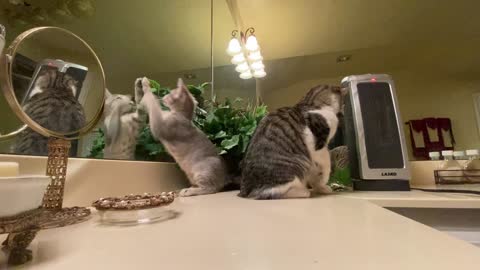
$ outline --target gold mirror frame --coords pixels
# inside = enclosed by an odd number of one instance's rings
[[[26,31],[19,35],[2,54],[0,58],[0,84],[6,100],[9,105],[19,119],[36,132],[47,137],[53,137],[66,140],[74,140],[89,132],[98,122],[101,118],[105,99],[105,90],[106,86],[104,70],[98,57],[93,50],[83,39],[71,32],[65,29],[57,27],[37,27]],[[94,57],[99,67],[102,77],[102,101],[93,119],[79,130],[64,134],[47,129],[43,127],[31,119],[23,110],[21,105],[18,101],[16,97],[11,78],[11,74],[13,74],[13,61],[20,44],[29,37],[45,30],[54,30],[64,32],[64,33],[73,37],[82,43],[91,53]],[[12,138],[26,128],[26,125],[17,130],[4,135],[0,135],[0,139]]]
[[[84,221],[90,214],[90,210],[83,207],[62,208],[65,182],[67,169],[70,140],[78,138],[90,131],[102,117],[105,100],[105,91],[106,87],[104,70],[99,59],[91,47],[82,39],[68,30],[56,27],[39,27],[25,31],[16,38],[0,57],[0,85],[7,102],[15,114],[25,125],[14,131],[4,135],[0,135],[0,139],[13,138],[28,127],[36,132],[49,138],[48,145],[48,154],[46,174],[51,177],[51,181],[44,194],[42,207],[13,217],[12,220],[0,218],[0,233],[10,233],[3,245],[12,251],[9,257],[9,264],[20,264],[24,263],[32,258],[31,253],[26,249],[33,239],[40,228],[39,221],[49,221],[53,227],[69,225]],[[24,111],[15,94],[12,79],[14,58],[21,43],[31,36],[46,30],[56,30],[70,36],[82,43],[92,54],[100,70],[102,87],[102,99],[99,107],[92,120],[79,130],[63,134],[43,127],[31,119]],[[48,212],[53,215],[43,215]]]

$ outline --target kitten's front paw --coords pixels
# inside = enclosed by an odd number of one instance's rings
[[[143,88],[142,81],[143,78],[137,78],[135,81],[135,91],[138,92],[138,91],[143,92]]]
[[[149,91],[150,91],[150,82],[148,78],[147,77],[143,77],[141,80],[142,86],[144,92]]]
[[[326,185],[320,185],[322,186],[318,186],[315,191],[320,194],[329,194],[333,193],[333,191],[330,186]]]
[[[186,197],[193,196],[194,194],[193,195],[190,189],[191,188],[185,188],[183,189],[179,192],[178,191],[178,196],[181,197]]]
[[[144,94],[143,89],[142,82],[142,78],[137,78],[135,81],[135,88],[134,86],[135,94],[135,101],[137,104],[140,103],[141,99],[142,99]]]
[[[212,188],[196,187],[189,187],[191,188],[186,188],[181,190],[178,195],[178,196],[183,197],[195,196],[199,195],[212,194],[217,192],[216,190]]]

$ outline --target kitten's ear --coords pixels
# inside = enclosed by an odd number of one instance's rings
[[[105,91],[105,99],[109,99],[112,95],[110,91],[106,88]]]
[[[178,78],[177,83],[177,88],[183,89],[181,88],[186,88],[186,87],[182,79],[180,78]]]

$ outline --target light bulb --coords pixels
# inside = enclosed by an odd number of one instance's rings
[[[252,78],[252,74],[249,70],[244,72],[243,72],[238,76],[242,79],[246,79],[244,80]]]
[[[258,70],[254,71],[253,76],[256,78],[262,78],[266,76],[266,72],[262,69],[260,70]]]
[[[249,70],[249,67],[247,63],[245,61],[244,63],[238,64],[236,68],[234,69],[238,72],[241,73],[245,72]]]
[[[233,56],[241,52],[242,49],[239,41],[237,38],[233,37],[230,41],[226,52],[230,55]]]
[[[259,50],[259,46],[256,37],[254,35],[250,35],[247,39],[245,46],[246,49],[251,52],[254,52]]]
[[[248,58],[251,61],[259,61],[263,60],[263,58],[260,52],[261,51],[255,51],[257,52],[253,52],[249,53]]]
[[[261,61],[257,61],[252,63],[251,62],[250,68],[251,66],[251,69],[255,71],[256,70],[263,70],[265,66],[264,65]]]
[[[231,58],[231,63],[236,65],[240,64],[244,62],[246,62],[246,60],[244,55],[241,51],[241,53],[234,55],[232,59]]]

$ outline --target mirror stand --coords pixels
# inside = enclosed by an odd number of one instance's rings
[[[48,223],[47,221],[43,223],[42,228],[48,228],[61,227],[78,223],[85,221],[90,216],[91,212],[87,207],[69,207],[63,208],[63,199],[69,153],[71,144],[70,141],[62,138],[49,137],[48,144],[48,154],[46,175],[51,177],[51,181],[47,188],[43,198],[42,208],[48,211]]]
[[[51,176],[51,182],[48,186],[43,199],[43,207],[51,209],[61,209],[63,204],[63,198],[66,175],[68,160],[69,151],[71,143],[67,140],[51,137],[50,137],[48,141],[48,158],[47,162],[46,175]]]
[[[12,216],[0,216],[0,234],[8,234],[7,239],[2,243],[3,249],[9,252],[8,264],[18,265],[32,260],[32,252],[26,248],[33,240],[39,230],[61,227],[78,223],[87,220],[92,212],[87,207],[63,207],[64,191],[69,154],[71,145],[70,141],[78,138],[90,131],[101,118],[105,96],[105,78],[102,66],[96,54],[85,41],[67,30],[55,27],[37,27],[24,32],[15,39],[5,52],[0,54],[0,87],[8,104],[19,119],[26,125],[15,131],[0,135],[0,139],[10,139],[20,134],[24,131],[35,132],[48,138],[48,142],[43,141],[39,143],[48,143],[46,175],[51,178],[49,185],[45,191],[39,190],[38,195],[43,196],[41,206]],[[54,70],[55,74],[62,76],[72,68],[72,77],[76,76],[83,81],[88,73],[91,77],[90,89],[84,89],[85,93],[90,93],[85,99],[84,104],[88,100],[90,105],[89,110],[91,117],[80,127],[62,132],[58,132],[41,125],[33,119],[25,112],[22,103],[22,95],[27,95],[30,88],[24,89],[20,87],[17,94],[13,86],[13,69],[16,59],[24,59],[20,57],[26,57],[30,59],[38,59],[35,69],[39,72],[43,70]],[[58,51],[49,49],[46,54],[39,56],[31,53],[30,46],[25,45],[28,41],[35,45],[31,48],[39,48],[38,44],[53,44],[51,40],[64,40],[73,47],[77,55],[68,62],[60,60],[48,60],[64,58],[54,53]],[[76,99],[75,103],[85,109],[85,105]],[[41,76],[53,73],[46,71]],[[29,84],[33,85],[34,77]],[[39,78],[35,72],[35,80]],[[95,88],[100,95],[95,94]],[[61,51],[62,47],[55,47]],[[70,115],[73,120],[78,119]],[[58,42],[54,44],[64,44]]]
[[[27,248],[34,238],[39,230],[65,226],[75,224],[87,220],[91,212],[88,208],[82,207],[72,207],[62,208],[65,183],[69,152],[71,142],[68,140],[52,137],[48,139],[48,155],[46,175],[51,176],[51,181],[44,195],[43,200],[42,207],[8,218],[0,218],[0,233],[8,233],[8,237],[2,244],[5,249],[9,251],[8,264],[13,265],[18,265],[26,263],[32,259],[32,251]]]
[[[48,154],[46,175],[50,176],[51,181],[47,188],[43,198],[42,208],[48,210],[49,216],[49,220],[48,225],[44,224],[41,228],[46,228],[61,227],[78,223],[85,221],[92,211],[85,207],[69,207],[63,208],[63,199],[66,176],[68,162],[69,152],[71,144],[70,141],[61,138],[49,137],[48,144]]]

